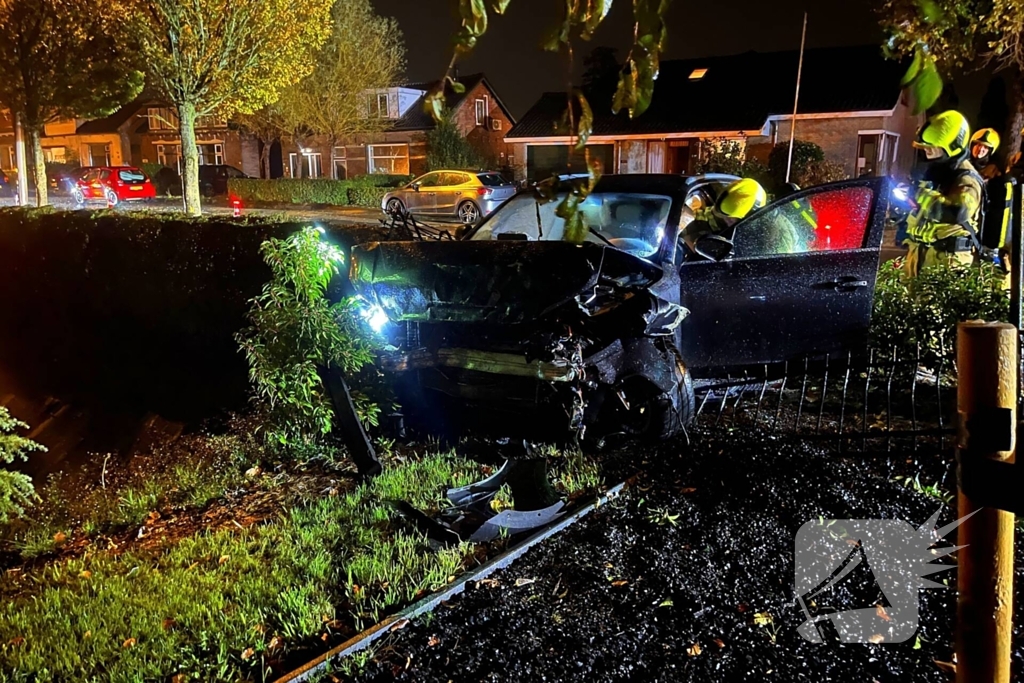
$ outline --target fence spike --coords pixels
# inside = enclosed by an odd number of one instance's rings
[[[827,387],[829,372],[830,354],[825,356],[825,362],[822,386],[820,398],[819,411],[816,428],[816,434],[821,434],[821,427],[827,394]]]

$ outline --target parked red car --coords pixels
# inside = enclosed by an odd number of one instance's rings
[[[113,207],[124,201],[135,201],[153,199],[156,195],[155,187],[147,175],[141,170],[135,167],[122,166],[120,167],[93,167],[86,169],[79,175],[72,189],[72,196],[77,204],[83,204],[88,201],[104,201]]]

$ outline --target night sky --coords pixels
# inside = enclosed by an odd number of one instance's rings
[[[803,11],[809,11],[808,47],[817,47],[881,43],[883,38],[869,0],[761,0],[706,1],[675,0],[669,15],[669,43],[665,59],[733,54],[750,50],[764,51],[798,49]],[[461,73],[485,72],[498,94],[516,117],[522,116],[544,90],[565,90],[567,75],[566,56],[545,52],[539,47],[546,31],[557,23],[562,0],[512,0],[505,16],[492,15],[489,29],[474,52],[462,60]],[[451,37],[459,26],[455,0],[373,0],[377,13],[396,18],[406,38],[408,64],[407,75],[410,81],[433,80],[441,76],[451,55]],[[582,70],[582,60],[593,46],[606,45],[618,48],[620,61],[627,54],[632,37],[632,1],[615,0],[612,10],[590,43],[576,40],[576,80]]]
[[[803,11],[809,11],[808,47],[879,44],[884,40],[874,9],[882,0],[732,0],[675,0],[670,12],[667,59],[734,54],[750,50],[767,51],[798,49]],[[565,56],[546,52],[539,47],[546,32],[557,23],[563,0],[512,0],[504,17],[491,14],[490,28],[474,52],[460,62],[463,74],[484,71],[513,116],[521,117],[543,91],[566,90],[567,64]],[[379,14],[396,18],[406,38],[408,81],[434,81],[442,75],[451,55],[451,38],[459,26],[456,0],[372,0]],[[615,0],[612,10],[591,42],[575,41],[576,58],[573,78],[578,83],[584,58],[593,46],[607,45],[618,48],[620,62],[628,52],[632,36],[632,0]],[[974,123],[991,74],[977,72],[954,79],[960,109]]]

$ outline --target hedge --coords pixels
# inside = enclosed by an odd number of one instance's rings
[[[378,174],[372,174],[352,180],[314,179],[279,179],[271,180],[249,179],[229,179],[228,188],[229,193],[247,203],[321,204],[343,206],[359,206],[379,208],[381,200],[387,191],[408,182],[409,177]]]
[[[152,213],[92,212],[60,212],[44,209],[0,209],[0,364],[15,386],[82,404],[157,412],[171,419],[193,419],[223,409],[242,409],[248,395],[247,366],[232,336],[244,326],[248,300],[259,293],[270,274],[259,253],[260,244],[269,237],[286,237],[306,223],[277,223],[253,217],[244,219],[167,217]],[[380,226],[326,226],[329,234],[346,252],[352,244],[382,237]],[[348,285],[342,278],[332,284],[333,296],[341,295]]]

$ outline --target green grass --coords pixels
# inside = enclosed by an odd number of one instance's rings
[[[478,467],[451,454],[438,454],[388,470],[370,484],[343,495],[319,499],[261,527],[231,528],[189,538],[161,554],[92,552],[79,559],[49,565],[22,578],[4,576],[0,586],[0,681],[125,681],[164,680],[181,673],[181,680],[234,681],[248,677],[261,680],[273,637],[293,640],[320,635],[340,621],[360,630],[378,620],[388,607],[413,600],[420,594],[440,588],[462,569],[471,551],[467,544],[440,551],[429,551],[424,539],[396,521],[386,499],[402,499],[427,512],[437,508],[444,485],[465,485],[479,475]],[[126,502],[125,514],[136,513],[146,506]]]

